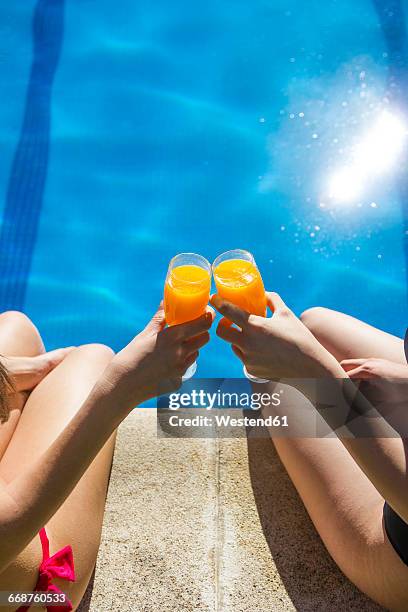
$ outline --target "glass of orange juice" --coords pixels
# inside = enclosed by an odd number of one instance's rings
[[[211,285],[211,265],[203,256],[193,253],[182,253],[172,258],[169,265],[164,290],[164,306],[166,321],[169,326],[184,323],[195,319],[204,314],[209,301]],[[196,373],[197,365],[195,361],[188,369],[182,377],[183,381],[190,379]]]
[[[267,309],[266,296],[263,281],[252,254],[244,250],[237,249],[228,251],[217,257],[213,264],[212,268],[218,294],[224,299],[234,304],[249,313],[265,317]],[[265,379],[260,379],[249,374],[244,366],[244,373],[247,378],[253,382],[264,383],[269,381]]]

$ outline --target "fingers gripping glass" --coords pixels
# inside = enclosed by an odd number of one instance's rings
[[[236,249],[224,253],[217,257],[212,266],[214,278],[218,293],[221,297],[249,313],[265,317],[266,315],[266,299],[263,281],[252,254],[247,251]],[[251,381],[261,383],[270,382],[266,379],[260,379],[249,374],[244,366],[243,370],[246,377]]]
[[[166,321],[169,326],[185,323],[193,320],[204,314],[210,297],[211,281],[211,264],[203,257],[193,253],[183,253],[175,256],[170,262],[164,289],[164,305]],[[197,365],[195,361],[186,371],[182,377],[183,381],[188,380],[196,373]]]

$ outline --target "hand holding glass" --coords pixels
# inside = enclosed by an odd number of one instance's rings
[[[209,301],[211,285],[211,264],[203,257],[193,253],[183,253],[176,256],[170,261],[164,289],[164,306],[166,321],[169,326],[180,324],[196,319],[205,313]],[[197,367],[196,362],[188,368],[181,380],[186,381],[195,374]]]
[[[217,290],[219,296],[251,314],[265,317],[267,308],[265,291],[263,281],[252,254],[247,251],[236,249],[222,254],[215,260],[212,267]],[[253,382],[265,383],[270,381],[257,378],[249,374],[244,366],[243,370],[246,377]]]

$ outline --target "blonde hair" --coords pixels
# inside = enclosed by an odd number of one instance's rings
[[[9,416],[9,402],[10,394],[14,389],[12,381],[4,365],[0,362],[0,423],[3,423],[7,421]]]

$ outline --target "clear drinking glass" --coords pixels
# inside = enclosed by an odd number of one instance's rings
[[[211,285],[211,265],[203,256],[193,253],[182,253],[172,258],[169,265],[164,290],[164,306],[167,325],[176,325],[193,320],[204,314],[209,301]],[[196,362],[190,366],[182,377],[183,381],[190,379],[196,372],[197,366]]]
[[[264,286],[262,278],[252,254],[245,250],[235,249],[226,252],[217,257],[212,266],[214,278],[218,294],[224,299],[234,304],[249,313],[265,317],[267,305]],[[253,382],[262,383],[270,382],[266,379],[260,379],[249,374],[244,366],[243,370],[246,377]]]

